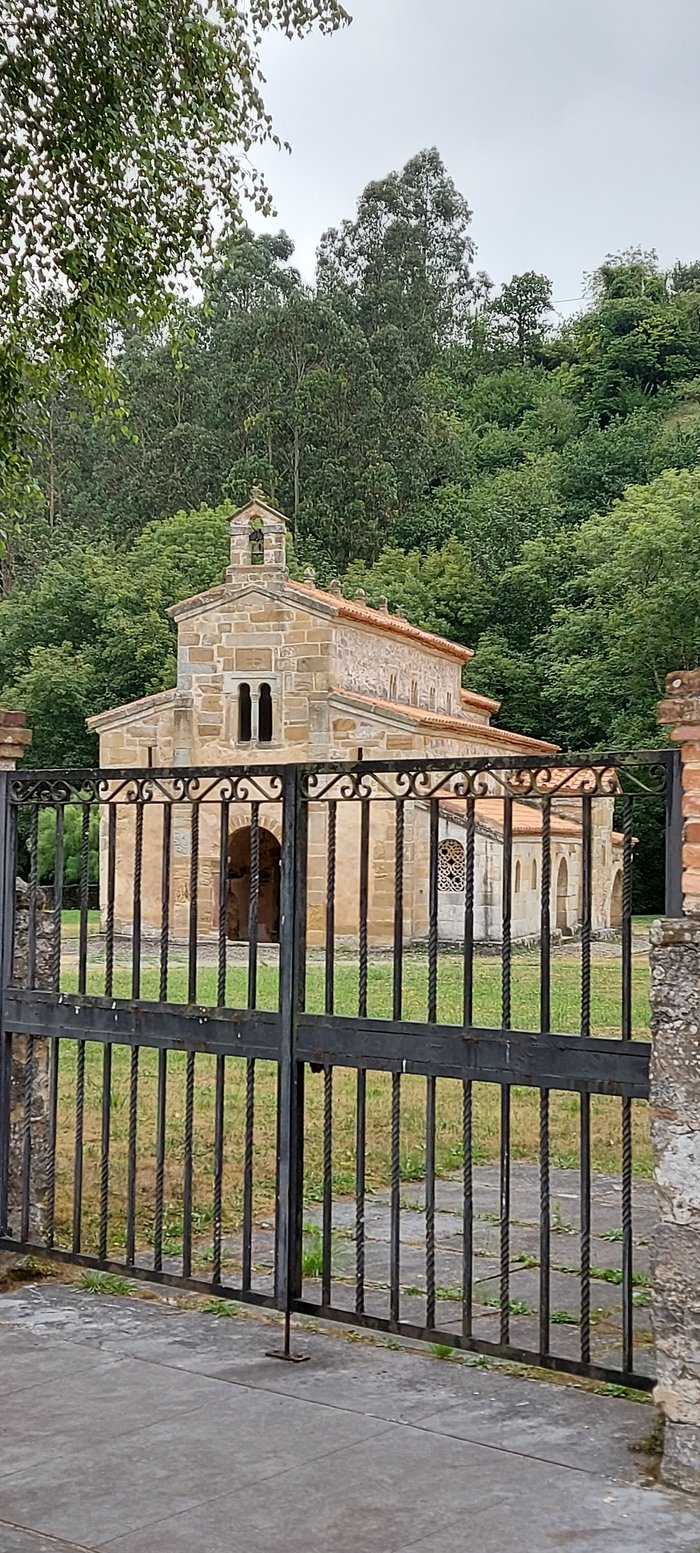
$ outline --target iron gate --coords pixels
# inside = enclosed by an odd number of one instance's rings
[[[634,1220],[649,1164],[645,956],[634,936],[633,891],[638,829],[647,852],[665,847],[665,911],[680,913],[680,797],[677,753],[664,751],[539,758],[501,757],[241,768],[0,773],[2,936],[0,950],[0,1248],[29,1251],[121,1276],[338,1321],[648,1389],[648,1333],[636,1331],[648,1300],[644,1242]],[[443,930],[445,881],[463,927],[447,946]],[[100,849],[100,918],[89,910],[90,882]],[[76,874],[81,908],[64,913],[62,890]],[[611,878],[620,921],[605,924]],[[575,1309],[557,1302],[575,1284]]]

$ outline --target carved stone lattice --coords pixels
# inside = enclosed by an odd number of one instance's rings
[[[465,888],[465,852],[462,843],[455,839],[445,839],[440,843],[438,855],[438,887],[439,891],[458,892],[463,892]]]

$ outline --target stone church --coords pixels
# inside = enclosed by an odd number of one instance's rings
[[[224,582],[170,608],[178,631],[177,685],[88,719],[99,736],[102,768],[280,765],[285,762],[364,761],[425,757],[537,755],[550,762],[557,747],[492,725],[500,703],[462,688],[462,671],[470,649],[420,629],[382,601],[370,608],[361,592],[347,601],[336,584],[322,591],[308,571],[303,582],[291,580],[285,564],[286,519],[261,500],[255,498],[233,515],[230,525],[230,561]],[[563,936],[575,932],[580,916],[582,829],[574,775],[553,807],[551,829],[552,927]],[[480,942],[500,939],[504,804],[497,796],[476,798],[474,937]],[[513,813],[512,935],[517,941],[536,937],[539,929],[542,813],[537,802],[514,802]],[[440,938],[457,943],[464,935],[465,801],[447,796],[439,805],[438,885]],[[393,804],[371,804],[368,937],[377,946],[391,943],[394,930]],[[598,933],[619,926],[622,879],[621,837],[612,829],[612,799],[595,799],[593,810],[593,927]],[[430,800],[406,804],[404,915],[405,941],[419,941],[427,933]],[[337,826],[336,934],[340,943],[358,939],[359,803],[339,802]],[[226,919],[231,940],[247,937],[251,823],[248,805],[230,806]],[[276,940],[279,914],[280,805],[260,804],[260,941]],[[199,839],[198,933],[214,935],[219,918],[220,876],[217,804],[202,805]],[[144,815],[142,927],[153,934],[161,929],[162,805],[153,804]],[[185,936],[189,919],[190,805],[172,806],[171,932]],[[327,804],[310,805],[309,942],[323,942],[326,892]],[[128,931],[131,916],[133,849],[124,833],[134,815],[121,808],[115,900],[116,925]],[[105,834],[101,870],[104,901],[106,862]]]

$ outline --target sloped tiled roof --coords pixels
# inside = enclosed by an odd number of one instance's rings
[[[558,746],[462,716],[445,714],[423,708],[397,703],[357,692],[339,689],[333,694],[336,700],[341,699],[360,703],[379,712],[393,712],[420,724],[427,729],[432,728],[439,732],[451,733],[507,746],[511,749],[550,754],[557,752]]]
[[[464,662],[473,656],[473,651],[438,635],[421,629],[406,619],[386,611],[377,609],[356,600],[349,600],[338,594],[327,592],[309,583],[290,581],[285,583],[285,591],[299,592],[333,607],[343,617],[379,630],[391,632],[399,636],[412,639],[439,652],[449,654]]]
[[[513,836],[542,836],[542,809],[514,801],[512,809]],[[474,811],[476,820],[493,829],[502,831],[504,827],[504,807],[502,798],[476,798]],[[566,817],[552,814],[550,823],[551,835],[580,839],[582,832],[581,825]],[[440,800],[440,808],[453,812],[464,820],[465,814],[465,800],[457,798],[445,798]]]

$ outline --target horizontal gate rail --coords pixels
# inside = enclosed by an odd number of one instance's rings
[[[36,1037],[63,1038],[168,1050],[278,1061],[280,1049],[281,1022],[279,1014],[257,1010],[227,1010],[143,1001],[134,1002],[66,994],[52,994],[11,988],[7,994],[8,1027],[16,1033]]]
[[[297,1031],[297,1060],[316,1066],[328,1064],[437,1077],[641,1098],[648,1095],[650,1045],[636,1041],[627,1049],[618,1040],[473,1027],[465,1028],[306,1013],[299,1016]],[[281,1016],[263,1011],[232,1012],[182,1006],[60,996],[11,989],[7,995],[8,1020],[14,1033],[55,1039],[68,1038],[171,1050],[278,1060],[281,1038]]]

